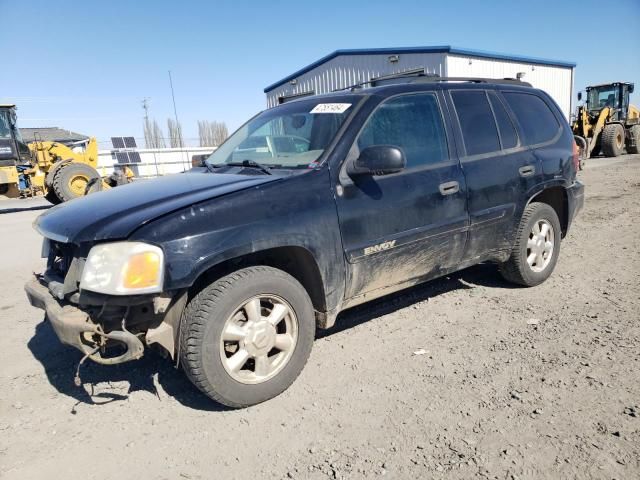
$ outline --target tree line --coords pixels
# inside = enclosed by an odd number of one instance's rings
[[[166,148],[167,146],[173,148],[181,148],[186,146],[183,137],[181,124],[171,118],[167,119],[167,128],[168,136],[165,137],[164,133],[156,120],[150,120],[148,117],[144,119],[144,131],[145,143],[147,148]],[[203,147],[219,146],[229,136],[228,129],[225,122],[199,120],[198,125],[199,145]],[[168,140],[169,145],[165,145],[165,139]]]

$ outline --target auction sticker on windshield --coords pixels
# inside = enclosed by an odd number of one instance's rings
[[[350,103],[322,103],[316,105],[311,111],[312,114],[317,113],[327,113],[340,114],[345,112],[351,105]]]

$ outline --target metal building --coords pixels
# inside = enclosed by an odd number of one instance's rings
[[[555,100],[568,118],[571,112],[575,63],[522,56],[510,55],[446,46],[424,47],[365,49],[338,50],[297,71],[264,89],[267,96],[267,104],[269,108],[297,96],[326,93],[381,76],[424,67],[426,72],[450,77],[515,78],[520,74],[523,80],[549,93]]]

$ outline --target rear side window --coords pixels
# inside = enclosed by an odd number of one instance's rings
[[[443,121],[435,94],[416,94],[397,97],[385,102],[379,106],[368,120],[358,139],[358,148],[362,149],[374,145],[393,145],[401,148],[405,154],[408,168],[440,162],[449,158]]]
[[[547,142],[553,139],[560,129],[560,125],[556,117],[545,102],[541,98],[536,95],[526,93],[502,92],[508,104],[516,116],[521,127],[524,138],[524,142],[528,145],[532,145]]]
[[[489,91],[489,98],[493,109],[501,140],[503,149],[507,149],[516,147],[518,142],[517,134],[512,122],[505,108],[500,100],[495,93]]]
[[[468,156],[499,151],[500,149],[498,134],[493,114],[486,95],[485,91],[452,91],[451,94],[455,107],[462,131],[466,152]]]

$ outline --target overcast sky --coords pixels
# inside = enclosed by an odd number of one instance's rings
[[[231,131],[266,105],[263,88],[336,49],[443,45],[576,62],[575,91],[589,84],[615,80],[634,81],[640,89],[640,39],[630,31],[640,25],[640,0],[619,0],[570,2],[557,0],[502,1],[420,0],[317,1],[164,1],[0,0],[0,43],[3,47],[0,102],[16,102],[21,127],[57,126],[94,136],[105,142],[112,136],[142,136],[142,98],[149,97],[150,113],[166,129],[166,118],[173,115],[167,70],[172,70],[178,113],[186,138],[197,138],[197,119],[226,121]]]

